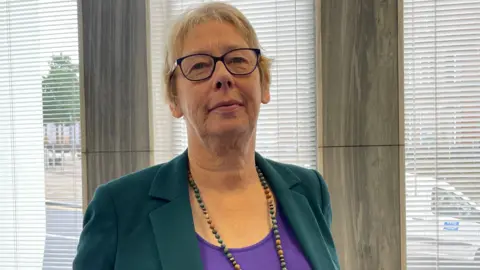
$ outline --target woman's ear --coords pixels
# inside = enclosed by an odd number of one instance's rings
[[[183,117],[183,113],[181,109],[181,108],[176,100],[174,102],[170,102],[169,105],[170,110],[173,117],[178,118],[179,118]]]
[[[261,81],[261,92],[262,90],[261,97],[261,101],[264,105],[265,104],[269,103],[270,99],[270,74],[267,72],[261,72],[260,75],[262,76]]]
[[[269,87],[262,86],[263,90],[262,88],[261,98],[261,102],[264,104],[268,104],[270,100],[270,94]]]

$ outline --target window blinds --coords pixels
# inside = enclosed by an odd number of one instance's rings
[[[407,236],[407,269],[446,269],[444,267],[451,269],[480,269],[480,0],[404,0],[404,30],[405,122],[406,200]]]
[[[79,115],[78,41],[77,1],[67,0],[0,0],[0,269],[71,269],[71,263],[75,252],[82,221],[81,206],[81,167],[78,155],[80,142]]]
[[[267,157],[283,162],[291,163],[310,168],[316,168],[316,108],[315,47],[315,27],[314,0],[273,0],[251,1],[235,0],[226,2],[234,5],[242,11],[251,22],[256,31],[265,54],[273,60],[272,68],[271,103],[262,106],[257,128],[257,151]],[[183,151],[187,147],[186,128],[183,120],[172,120],[168,107],[164,104],[161,77],[164,57],[162,53],[165,35],[170,21],[186,9],[206,1],[184,1],[150,0],[150,8],[152,89],[154,97],[155,149],[155,158],[157,163],[164,162]]]

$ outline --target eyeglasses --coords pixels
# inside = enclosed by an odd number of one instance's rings
[[[217,57],[207,54],[193,54],[177,59],[171,71],[171,77],[178,65],[185,78],[191,81],[198,81],[205,80],[211,77],[215,70],[216,63],[220,61],[224,64],[227,70],[233,75],[247,75],[253,72],[258,65],[259,57],[261,53],[260,49],[252,48],[239,48],[230,51],[219,57]]]

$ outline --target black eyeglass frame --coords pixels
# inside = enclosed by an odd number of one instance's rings
[[[170,79],[174,74],[174,72],[177,67],[179,67],[181,71],[183,76],[188,80],[193,81],[199,81],[208,80],[212,76],[215,71],[217,61],[221,61],[225,67],[231,75],[248,75],[252,73],[257,69],[259,62],[261,54],[261,50],[257,48],[237,48],[224,53],[222,56],[218,57],[208,54],[203,53],[187,55],[177,59],[175,63],[170,72]],[[194,56],[198,56],[198,55],[211,57],[213,59],[214,63],[211,73],[207,77],[200,79],[193,80],[188,78],[185,74],[182,68],[181,64],[184,59]],[[256,53],[256,62],[254,68],[250,72],[246,73],[236,73],[232,72],[224,62],[225,56],[230,53],[239,50],[250,50]]]

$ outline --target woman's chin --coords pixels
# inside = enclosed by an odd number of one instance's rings
[[[225,121],[225,123],[219,123],[216,125],[209,128],[209,132],[208,133],[214,136],[226,136],[228,135],[231,139],[231,136],[238,136],[243,134],[249,131],[250,127],[248,123],[240,123],[237,121]]]

